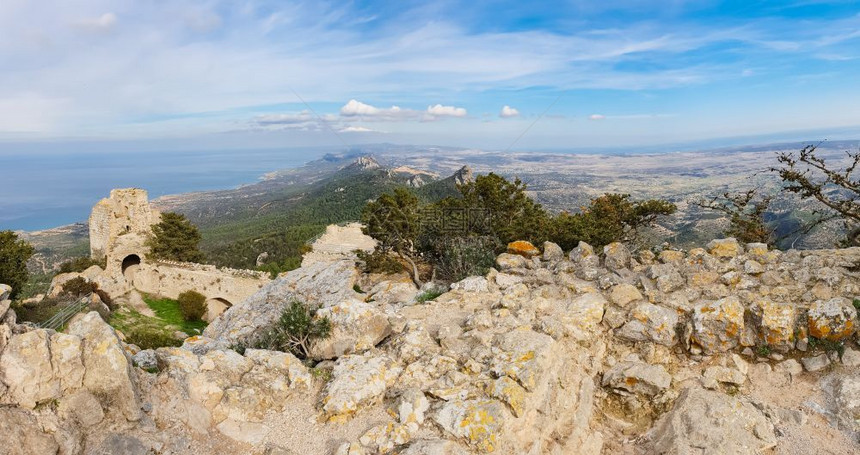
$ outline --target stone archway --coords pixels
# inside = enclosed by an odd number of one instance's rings
[[[222,298],[209,298],[206,302],[207,308],[207,312],[204,318],[205,321],[210,322],[212,321],[225,311],[232,306],[232,303],[226,299]]]
[[[141,259],[139,255],[135,254],[132,254],[125,257],[122,262],[121,267],[122,273],[125,278],[129,283],[133,283],[134,276],[139,267],[141,263]]]

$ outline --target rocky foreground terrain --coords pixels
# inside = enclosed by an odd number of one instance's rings
[[[0,291],[0,452],[7,454],[376,454],[433,455],[494,453],[507,454],[843,454],[860,452],[860,353],[857,349],[857,313],[852,300],[860,294],[860,249],[771,252],[761,244],[741,245],[729,238],[690,251],[632,252],[619,243],[597,252],[583,243],[568,254],[549,242],[539,249],[517,241],[486,277],[472,277],[451,285],[449,291],[425,303],[407,277],[361,274],[349,252],[326,244],[323,237],[300,268],[283,275],[212,322],[202,336],[189,338],[182,347],[142,351],[127,343],[94,312],[77,316],[62,333],[17,323],[4,289]],[[294,298],[316,306],[333,321],[333,336],[312,346],[313,369],[288,353],[247,348]]]

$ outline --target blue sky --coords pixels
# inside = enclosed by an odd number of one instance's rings
[[[155,147],[217,147],[332,145],[383,142],[450,145],[499,149],[566,148],[667,144],[735,137],[762,137],[817,140],[860,133],[860,4],[848,1],[655,1],[617,0],[562,2],[345,2],[122,0],[5,0],[0,3],[0,150],[32,144],[119,143]]]

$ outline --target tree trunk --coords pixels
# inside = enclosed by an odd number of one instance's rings
[[[408,256],[398,252],[398,254],[401,258],[405,260],[411,265],[412,271],[412,275],[411,277],[415,285],[420,289],[423,285],[420,279],[418,268],[416,263]]]

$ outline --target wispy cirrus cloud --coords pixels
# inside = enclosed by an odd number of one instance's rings
[[[691,94],[712,93],[714,103],[726,102],[720,87],[766,83],[787,94],[799,76],[809,80],[824,72],[848,79],[858,71],[860,16],[846,8],[845,14],[804,15],[803,21],[771,7],[742,18],[734,10],[687,2],[672,2],[671,8],[639,2],[579,2],[575,5],[500,9],[478,4],[387,5],[259,0],[232,2],[226,0],[121,2],[44,0],[0,2],[0,106],[25,106],[21,109],[0,109],[0,135],[26,133],[34,137],[204,134],[250,123],[254,128],[311,130],[321,123],[302,104],[307,101],[338,129],[364,122],[389,122],[418,131],[432,131],[434,120],[450,119],[464,125],[473,120],[468,112],[496,112],[501,100],[514,105],[522,115],[538,115],[549,102],[530,100],[544,91],[575,92],[588,99],[632,92],[635,104],[645,97],[681,105]],[[546,116],[588,117],[575,103],[561,104]],[[849,121],[850,111],[827,108],[829,124]],[[687,117],[701,123],[727,118],[716,114]],[[738,110],[752,111],[750,98],[738,94]],[[659,112],[662,106],[637,104],[633,112]],[[273,105],[292,105],[280,114],[271,114]],[[779,102],[780,98],[754,100],[760,106]],[[842,92],[856,94],[846,81]],[[540,19],[522,22],[525,16]]]

